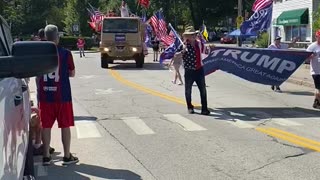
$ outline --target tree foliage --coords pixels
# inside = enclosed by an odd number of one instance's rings
[[[112,9],[115,13],[120,13],[119,10],[121,4],[121,0],[5,0],[0,0],[0,13],[12,26],[12,30],[14,34],[30,34],[38,31],[38,29],[42,28],[48,23],[57,25],[61,31],[65,31],[70,34],[72,34],[72,26],[75,24],[79,25],[81,34],[86,35],[91,35],[92,32],[88,25],[89,17],[87,10],[89,3],[98,8],[101,12],[105,13]],[[235,19],[237,15],[237,11],[235,8],[237,5],[237,0],[150,0],[151,7],[147,9],[143,9],[137,5],[137,0],[125,0],[131,12],[141,16],[144,11],[150,18],[154,13],[162,7],[165,18],[165,20],[175,26],[194,25],[196,29],[201,26],[204,21],[208,28],[217,26],[231,18]],[[251,7],[254,0],[244,0],[244,9],[250,10]]]

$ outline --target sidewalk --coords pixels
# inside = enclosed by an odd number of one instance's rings
[[[314,88],[314,85],[312,77],[310,74],[310,65],[308,64],[302,64],[297,70],[286,82],[287,82],[295,84],[312,88]]]

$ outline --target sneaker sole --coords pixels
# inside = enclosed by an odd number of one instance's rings
[[[48,162],[43,162],[43,166],[50,166],[52,163],[52,161]]]
[[[75,160],[77,161],[64,162],[63,161],[62,165],[66,165],[75,164],[79,162],[79,160]]]

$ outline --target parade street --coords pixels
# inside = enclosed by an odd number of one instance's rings
[[[188,114],[184,97],[184,87],[172,83],[173,72],[163,67],[157,62],[153,62],[153,54],[148,55],[143,69],[136,69],[134,61],[116,61],[112,64],[110,69],[101,69],[100,64],[100,53],[87,53],[85,58],[80,58],[78,52],[73,52],[76,69],[76,77],[71,80],[76,124],[72,131],[72,138],[71,151],[81,160],[78,164],[65,167],[60,164],[63,152],[60,137],[60,132],[56,125],[52,133],[52,147],[56,148],[56,152],[53,158],[55,163],[51,166],[42,166],[42,160],[41,156],[35,158],[35,171],[38,179],[67,180],[107,179],[148,180],[156,179],[161,180],[227,180],[231,179],[256,180],[262,179],[279,180],[315,180],[320,178],[320,148],[319,135],[320,123],[319,118],[320,112],[312,108],[314,89],[289,83],[282,84],[282,93],[273,92],[270,87],[249,82],[221,71],[217,71],[206,77],[208,100],[208,104],[212,114],[208,116],[200,115],[200,110],[196,110],[196,114]],[[195,85],[193,91],[193,105],[200,105],[199,91]]]

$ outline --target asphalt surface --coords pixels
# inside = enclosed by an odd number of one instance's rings
[[[41,157],[36,157],[36,172],[39,179],[85,179],[124,179],[195,180],[202,179],[227,180],[231,179],[256,180],[260,179],[281,180],[315,180],[320,179],[319,150],[320,152],[319,118],[320,112],[312,109],[313,95],[313,89],[288,83],[282,85],[283,93],[276,93],[271,91],[270,87],[251,83],[231,75],[218,71],[206,77],[209,107],[213,110],[210,116],[204,116],[197,114],[189,115],[184,104],[184,87],[170,83],[174,73],[152,61],[153,54],[148,55],[143,69],[136,69],[133,61],[124,62],[116,61],[109,70],[100,68],[100,53],[87,53],[85,58],[80,58],[78,53],[73,53],[76,65],[76,76],[72,81],[72,89],[74,100],[76,127],[72,129],[72,151],[81,161],[76,165],[65,167],[61,166],[62,149],[59,129],[53,128],[52,146],[56,148],[54,165],[47,167],[41,166]],[[197,106],[200,101],[198,90],[194,86],[193,91],[193,101]]]

